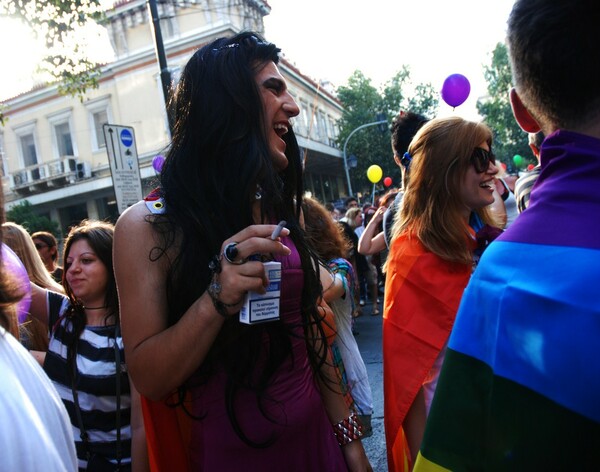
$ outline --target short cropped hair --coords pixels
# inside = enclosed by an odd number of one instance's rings
[[[555,128],[577,128],[600,117],[600,62],[597,58],[600,41],[600,10],[596,2],[588,0],[516,0],[508,22],[508,43],[514,84],[523,103],[531,114],[542,126],[549,125]]]
[[[415,113],[408,111],[410,112],[402,112],[393,120],[391,131],[391,142],[394,153],[396,156],[400,157],[407,151],[411,141],[419,129],[429,120],[423,115]]]

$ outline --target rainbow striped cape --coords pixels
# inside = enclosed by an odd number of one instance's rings
[[[384,413],[384,420],[389,472],[408,472],[412,463],[402,424],[408,411],[424,381],[450,334],[462,294],[471,274],[471,266],[448,262],[427,250],[416,237],[403,233],[393,241],[388,258],[388,270],[386,276],[385,299],[383,321]]]
[[[415,471],[473,470],[597,470],[600,466],[600,271],[600,140],[570,132],[559,131],[547,137],[542,147],[542,172],[532,191],[530,206],[501,237],[487,249],[464,294],[451,337]]]

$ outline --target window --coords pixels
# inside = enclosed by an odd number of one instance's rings
[[[57,144],[58,152],[60,156],[74,156],[73,148],[73,144],[69,125],[68,121],[55,126],[55,133]]]
[[[308,135],[309,116],[308,105],[303,101],[300,102],[301,113],[298,121],[299,121],[300,125],[301,135],[306,136]]]
[[[31,134],[27,134],[20,137],[20,142],[23,159],[25,167],[36,165],[38,163],[35,142],[34,137],[32,132]]]
[[[19,156],[19,168],[34,166],[38,164],[38,156],[35,133],[36,122],[35,120],[18,126],[13,129],[17,139]]]
[[[53,156],[54,160],[67,156],[78,156],[77,145],[73,138],[72,127],[72,121],[71,117],[72,113],[72,108],[53,113],[47,116],[48,121],[50,124],[52,134]]]
[[[86,104],[89,113],[90,133],[91,134],[92,150],[95,152],[105,149],[106,145],[103,129],[103,125],[111,123],[112,119],[109,100],[111,96],[106,96],[91,101]]]
[[[0,169],[1,173],[1,177],[8,175],[7,165],[5,157],[4,148],[4,137],[3,133],[0,133],[0,160],[1,165]]]
[[[94,130],[96,139],[96,146],[98,149],[106,147],[105,137],[103,131],[103,125],[109,122],[108,118],[108,114],[106,109],[93,113]]]

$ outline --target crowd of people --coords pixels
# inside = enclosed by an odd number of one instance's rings
[[[172,102],[174,133],[156,190],[122,214],[116,224],[86,219],[70,229],[61,249],[51,232],[30,233],[18,224],[1,220],[0,311],[0,445],[4,446],[2,470],[92,471],[372,471],[361,440],[372,434],[373,394],[353,323],[369,304],[372,316],[383,316],[384,427],[389,472],[448,470],[593,470],[600,462],[600,365],[594,351],[600,308],[592,285],[600,279],[600,192],[600,67],[591,58],[597,41],[598,10],[588,0],[516,0],[508,24],[508,43],[515,88],[509,93],[514,114],[540,164],[515,182],[502,173],[494,153],[493,132],[488,126],[457,117],[429,118],[409,111],[398,114],[392,126],[392,155],[402,173],[402,186],[367,204],[349,196],[344,209],[304,196],[301,154],[291,124],[299,109],[278,69],[279,49],[251,31],[216,39],[195,52],[183,70]]]

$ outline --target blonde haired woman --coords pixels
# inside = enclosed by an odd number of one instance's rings
[[[46,268],[37,250],[31,237],[24,227],[12,222],[7,222],[2,224],[2,228],[4,236],[4,243],[12,249],[22,262],[27,272],[29,280],[42,288],[56,292],[64,293],[63,286],[54,281]],[[48,348],[48,327],[37,319],[28,315],[24,325],[24,330],[21,330],[21,342],[25,345],[40,364],[43,365],[45,354]]]
[[[498,170],[491,150],[492,134],[487,126],[454,117],[433,120],[422,127],[413,140],[405,157],[410,161],[410,177],[405,193],[401,212],[396,215],[386,270],[386,282],[383,332],[385,423],[389,471],[411,470],[422,439],[429,405],[434,392],[446,345],[462,293],[472,272],[477,244],[472,218],[488,223],[493,222],[485,207],[493,202],[494,177]]]

